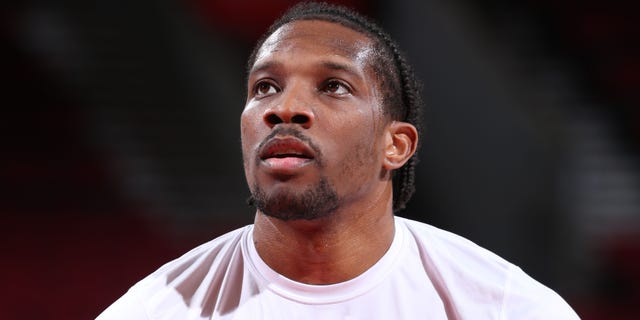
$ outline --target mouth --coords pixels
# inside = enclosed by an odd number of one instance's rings
[[[291,138],[274,138],[265,145],[263,147],[260,153],[260,159],[264,160],[272,158],[287,158],[289,157],[307,159],[313,159],[314,155],[309,147],[301,141],[295,138]]]
[[[260,160],[270,168],[281,171],[281,170],[288,171],[298,168],[314,160],[315,155],[311,148],[299,139],[291,137],[284,138],[274,138],[271,140],[261,148],[259,155]]]

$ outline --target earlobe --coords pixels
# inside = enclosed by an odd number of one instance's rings
[[[416,128],[412,125],[405,122],[394,121],[387,127],[387,133],[385,149],[385,157],[383,163],[384,168],[388,170],[393,170],[398,169],[404,165],[411,157],[415,152],[417,147],[418,137]]]

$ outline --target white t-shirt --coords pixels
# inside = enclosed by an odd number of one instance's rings
[[[395,217],[395,237],[388,251],[376,264],[359,276],[346,282],[330,285],[309,285],[293,281],[280,275],[266,265],[257,253],[252,237],[252,225],[233,231],[200,246],[162,267],[136,284],[97,318],[101,320],[144,319],[250,319],[367,319],[518,319],[562,320],[579,318],[567,303],[557,294],[525,274],[522,270],[490,252],[461,237],[426,224],[402,218]]]

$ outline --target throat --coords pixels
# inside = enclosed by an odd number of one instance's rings
[[[295,228],[291,228],[291,222],[287,223],[279,220],[271,220],[264,216],[260,219],[269,219],[269,224],[260,224],[257,216],[254,231],[255,247],[263,261],[276,272],[292,280],[307,284],[322,285],[334,284],[350,280],[360,275],[370,268],[386,253],[392,242],[394,234],[393,219],[382,228],[378,227],[375,231],[362,229],[358,232],[342,228],[327,230],[326,225],[313,227],[307,223],[304,228],[298,223]]]
[[[300,243],[292,245],[284,245],[279,249],[280,257],[272,256],[264,256],[263,259],[267,264],[280,274],[292,280],[307,284],[324,285],[339,283],[352,279],[356,277],[368,269],[369,265],[362,264],[362,259],[355,253],[355,248],[350,249],[339,245],[319,243]],[[256,248],[261,251],[258,243],[256,243]],[[290,261],[287,263],[281,263],[285,261]]]

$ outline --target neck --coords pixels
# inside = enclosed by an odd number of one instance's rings
[[[257,251],[266,264],[279,273],[288,278],[299,282],[311,284],[329,284],[342,282],[357,277],[376,263],[386,252],[390,246],[394,236],[394,219],[391,205],[391,186],[381,193],[389,193],[388,197],[384,196],[378,197],[379,201],[373,201],[371,205],[341,209],[322,219],[285,221],[264,215],[260,211],[256,214],[254,230],[254,239]]]

